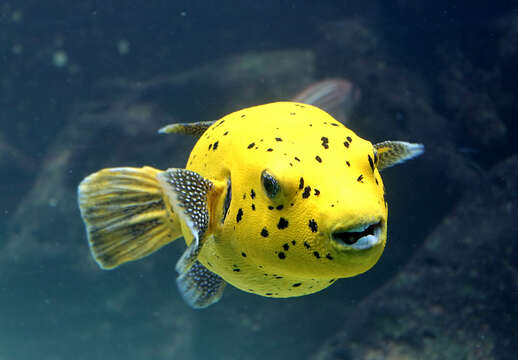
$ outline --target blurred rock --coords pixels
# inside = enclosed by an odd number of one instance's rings
[[[355,313],[351,313],[343,331],[327,343],[312,359],[319,360],[380,359],[501,360],[514,359],[518,351],[516,319],[518,318],[518,230],[515,225],[515,213],[518,208],[518,156],[514,156],[493,169],[480,185],[468,190],[456,207],[428,237],[424,245],[408,265],[389,283],[377,291],[359,305]]]
[[[508,142],[509,136],[507,127],[500,115],[496,104],[491,93],[490,83],[494,86],[499,83],[499,73],[497,69],[487,70],[478,68],[465,58],[457,49],[456,53],[449,50],[442,49],[442,57],[445,65],[438,78],[438,84],[441,92],[440,105],[444,107],[444,111],[451,117],[452,130],[456,133],[457,143],[465,145],[481,151],[485,149],[498,149]]]
[[[215,119],[245,107],[275,101],[288,100],[304,87],[314,81],[314,54],[308,50],[281,50],[264,53],[249,53],[237,56],[232,56],[180,74],[161,76],[142,81],[130,81],[126,79],[112,79],[105,81],[102,85],[111,91],[119,89],[126,94],[133,94],[138,98],[150,99],[156,104],[166,109],[181,121],[198,121]]]
[[[518,55],[518,9],[515,10],[502,18],[497,22],[497,26],[500,31],[502,35],[499,40],[499,56],[503,59],[515,59]]]

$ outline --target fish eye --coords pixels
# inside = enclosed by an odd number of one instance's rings
[[[273,198],[279,193],[280,189],[280,185],[276,178],[265,170],[262,173],[261,178],[263,187],[266,193],[269,198]]]

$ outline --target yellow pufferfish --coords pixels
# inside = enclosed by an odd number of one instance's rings
[[[110,269],[148,255],[183,235],[188,248],[176,264],[178,287],[187,303],[194,308],[206,307],[220,300],[226,283],[248,292],[269,297],[292,297],[314,293],[327,287],[337,279],[355,276],[368,270],[379,260],[385,246],[387,233],[387,206],[380,170],[423,153],[423,145],[404,142],[388,141],[372,145],[319,108],[296,102],[277,102],[236,111],[216,121],[167,125],[160,133],[179,133],[200,136],[189,157],[186,169],[174,168],[163,171],[148,167],[103,169],[85,178],[78,187],[78,199],[92,254],[101,268]]]

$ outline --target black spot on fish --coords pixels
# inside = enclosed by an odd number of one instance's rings
[[[290,112],[290,115],[296,115],[296,113],[294,112]]]
[[[308,224],[308,225],[312,232],[317,232],[318,230],[318,226],[315,220],[313,219],[311,219]]]
[[[265,151],[270,152],[274,151],[273,150],[272,148],[269,148]]]
[[[252,188],[251,191],[250,195],[252,199],[254,199],[256,194],[255,193],[255,192]]]
[[[281,205],[283,204],[279,205],[275,208],[278,210],[282,210],[283,209],[283,205]]]
[[[298,287],[302,284],[300,283],[296,283],[291,286],[293,287]]]
[[[320,257],[320,255],[318,251],[314,251],[313,254],[318,260]]]
[[[379,185],[378,179],[376,177],[375,180],[376,185]]]
[[[332,279],[328,282],[330,283],[332,283],[337,280],[335,279]]]
[[[242,257],[247,257],[247,254],[243,252],[241,253]]]
[[[236,272],[240,272],[240,269],[238,268],[234,268],[233,271]]]
[[[266,227],[262,229],[261,232],[261,236],[266,237],[268,237],[269,234],[267,229],[266,228]]]
[[[212,144],[209,144],[208,149],[209,150],[211,150],[212,146]]]
[[[329,125],[333,126],[338,127],[339,125],[335,123],[332,123]]]
[[[250,149],[254,147],[255,145],[255,143],[253,142],[249,144],[247,148]]]
[[[243,118],[247,115],[245,114],[243,114],[242,113],[241,118]]]
[[[327,259],[332,260],[333,260],[333,257],[328,253],[326,256]]]
[[[304,188],[304,180],[301,176],[299,183],[299,188],[300,190]]]
[[[317,160],[320,164],[322,161],[322,160],[318,155],[316,157],[315,155],[316,162]]]
[[[345,141],[344,144],[345,147],[348,148],[349,148],[349,144],[350,146],[349,142]]]
[[[298,157],[294,157],[294,158],[296,161],[300,162],[300,159]]]
[[[357,179],[358,182],[363,183],[363,175],[361,174]]]
[[[273,206],[269,205],[268,208],[269,210],[273,210],[275,208]]]
[[[283,245],[283,249],[286,251],[290,250],[289,249],[289,245],[286,243],[284,244]]]
[[[346,161],[346,164],[349,168],[351,165],[349,161]]]
[[[255,210],[255,204],[251,204],[251,207],[254,212]]]
[[[276,137],[278,138],[275,138],[276,141],[281,142],[282,142],[282,138]]]
[[[322,145],[325,149],[328,149],[329,147],[328,143],[329,141],[327,137],[321,137]]]
[[[294,240],[291,241],[292,245],[296,245],[296,241]]]
[[[352,142],[352,138],[349,136],[346,137],[346,138],[348,142]]]
[[[222,135],[226,136],[228,133],[228,131],[227,131]]]
[[[306,186],[304,189],[304,191],[302,195],[302,199],[303,197],[304,199],[309,197],[310,196],[311,188],[310,186]]]
[[[318,189],[314,189],[314,194],[315,196],[319,196],[320,195],[320,191]]]
[[[278,229],[284,229],[288,227],[288,222],[285,218],[281,217],[279,220],[278,224],[277,225]]]
[[[241,220],[243,215],[243,211],[240,207],[238,210],[237,216],[236,214],[236,220],[238,224]]]
[[[308,249],[312,248],[311,247],[310,244],[305,241],[304,244],[304,246]]]
[[[286,257],[285,253],[284,252],[280,252],[279,251],[278,256],[280,259],[285,259]]]
[[[368,155],[368,159],[369,163],[370,166],[372,171],[374,171],[374,165],[373,160],[370,155]]]
[[[275,276],[275,279],[283,279],[283,277],[281,276]]]
[[[214,152],[217,148],[219,143],[220,142],[216,141],[213,146],[213,150]]]

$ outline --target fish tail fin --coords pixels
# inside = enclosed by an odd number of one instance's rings
[[[104,169],[90,175],[83,180],[78,187],[78,202],[86,228],[89,245],[93,256],[102,269],[112,269],[125,262],[137,260],[150,254],[182,235],[180,222],[178,216],[173,212],[167,199],[156,177],[162,171],[149,167],[137,168],[124,167]]]

